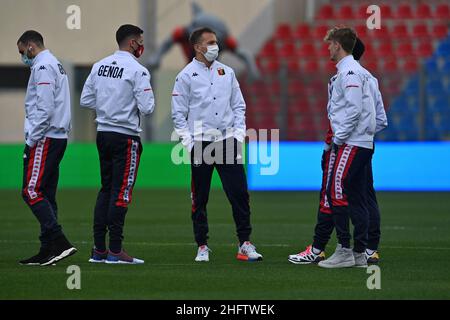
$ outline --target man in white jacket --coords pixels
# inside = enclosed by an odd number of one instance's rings
[[[65,71],[61,64],[50,51],[45,48],[42,35],[36,31],[28,30],[20,37],[17,44],[23,62],[32,69],[28,84],[25,101],[25,141],[22,197],[39,221],[41,228],[40,242],[41,246],[39,253],[31,258],[20,261],[22,265],[51,265],[73,254],[77,251],[66,238],[57,220],[57,213],[56,192],[59,175],[59,165],[66,149],[71,117],[70,108],[70,97],[68,79]]]
[[[325,259],[325,248],[334,229],[334,222],[331,209],[328,202],[325,202],[328,175],[330,160],[332,138],[334,137],[330,124],[325,139],[324,149],[321,162],[322,172],[322,180],[319,205],[314,233],[313,243],[305,248],[305,250],[289,256],[288,261],[295,264],[305,264],[318,263]],[[372,166],[370,162],[366,168],[368,177],[367,194],[367,200],[369,215],[368,246],[366,250],[367,263],[378,263],[379,256],[377,251],[380,238],[380,214],[375,191],[373,185]],[[370,83],[372,96],[376,102],[376,134],[387,127],[387,118],[381,94],[378,87],[378,80],[370,74]],[[361,39],[357,38],[352,54],[355,60],[359,61],[364,52],[365,47]]]
[[[257,261],[262,260],[262,255],[257,252],[255,247],[250,241],[251,231],[249,197],[246,178],[240,150],[245,137],[245,110],[246,106],[237,80],[234,71],[229,67],[217,61],[219,49],[215,32],[208,28],[201,28],[194,31],[190,37],[190,42],[196,54],[195,58],[179,73],[176,79],[172,96],[172,116],[176,133],[181,137],[182,143],[191,154],[191,179],[192,217],[194,233],[198,248],[195,261],[209,261],[209,249],[207,245],[208,233],[208,224],[206,207],[208,200],[212,175],[215,167],[218,172],[227,196],[231,204],[236,227],[239,244],[237,259],[245,261]]]
[[[94,216],[94,246],[89,262],[96,263],[123,264],[142,264],[143,260],[131,257],[122,249],[123,229],[128,206],[132,200],[132,192],[136,180],[141,154],[143,149],[139,135],[141,131],[140,124],[140,118],[154,112],[154,96],[151,88],[149,71],[137,61],[144,49],[142,31],[139,27],[131,25],[123,25],[116,31],[116,39],[120,49],[115,53],[101,60],[94,65],[82,91],[80,105],[84,107],[95,109],[96,113],[97,133],[97,148],[99,154],[102,186],[97,197]],[[105,237],[109,230],[109,250],[107,250]]]
[[[368,183],[367,166],[370,164],[373,152],[373,141],[376,130],[376,109],[374,96],[372,92],[371,75],[353,58],[352,53],[356,40],[356,33],[351,28],[334,28],[329,31],[325,39],[329,43],[330,59],[336,63],[337,73],[331,80],[329,84],[329,99],[327,109],[333,135],[332,144],[332,151],[330,155],[325,205],[331,208],[338,239],[338,245],[335,252],[329,259],[319,262],[319,266],[326,268],[336,268],[367,265],[365,254],[367,245],[369,218],[369,214],[367,206],[367,187]],[[353,242],[353,251],[350,246],[349,218],[354,225]]]

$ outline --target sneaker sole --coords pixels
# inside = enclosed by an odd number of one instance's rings
[[[106,259],[98,260],[90,258],[88,261],[88,262],[93,263],[97,263],[97,264],[101,263],[105,263],[106,261]]]
[[[121,265],[133,265],[144,264],[144,262],[134,262],[118,261],[110,261],[106,260],[105,263],[107,264],[116,265],[120,264]]]
[[[71,248],[66,250],[61,253],[60,255],[56,256],[47,262],[39,265],[43,266],[46,266],[55,264],[64,259],[76,253],[77,251],[77,249],[73,247]]]
[[[238,254],[237,257],[237,259],[241,261],[252,262],[262,261],[263,259],[262,257],[254,258],[249,258],[248,256],[240,254]]]
[[[316,262],[306,261],[299,261],[293,260],[288,258],[288,261],[294,264],[303,265],[309,264],[313,264]]]
[[[26,266],[38,266],[41,264],[39,263],[20,263],[19,261],[19,265]]]
[[[324,268],[332,269],[333,268],[343,268],[354,267],[355,265],[355,263],[353,262],[347,262],[343,263],[340,263],[335,265],[321,264],[319,262],[318,266]]]

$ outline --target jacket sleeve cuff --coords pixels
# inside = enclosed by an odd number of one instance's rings
[[[235,129],[233,133],[233,137],[241,143],[243,143],[245,139],[245,135],[246,135],[244,130],[240,129]]]
[[[345,142],[336,137],[334,137],[333,140],[334,144],[339,145],[339,146],[343,144]]]
[[[331,145],[326,143],[324,143],[324,151],[329,151],[331,149]]]

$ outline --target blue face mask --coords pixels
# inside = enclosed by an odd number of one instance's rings
[[[25,53],[27,52],[24,52],[21,57],[22,62],[26,65],[30,67],[32,66],[34,59],[35,58],[28,58],[27,54]]]

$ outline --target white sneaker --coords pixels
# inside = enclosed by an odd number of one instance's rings
[[[255,247],[250,241],[246,241],[240,246],[238,251],[237,258],[238,260],[247,261],[261,261],[263,260],[263,256],[257,252]]]
[[[353,250],[350,248],[343,248],[339,243],[336,248],[336,250],[331,257],[318,263],[318,266],[325,268],[338,268],[351,267],[355,266],[355,259],[353,254]]]
[[[365,252],[361,253],[353,252],[354,257],[355,261],[355,267],[366,268],[368,267],[367,258]]]
[[[203,245],[199,247],[198,246],[198,250],[197,255],[195,259],[195,261],[200,262],[208,262],[209,260],[209,252],[211,251],[208,247],[207,245]]]
[[[312,245],[308,245],[305,250],[299,253],[291,255],[289,255],[288,260],[290,262],[296,264],[309,264],[314,263],[316,264],[325,259],[325,255],[324,251],[322,251],[318,254],[313,253]]]

